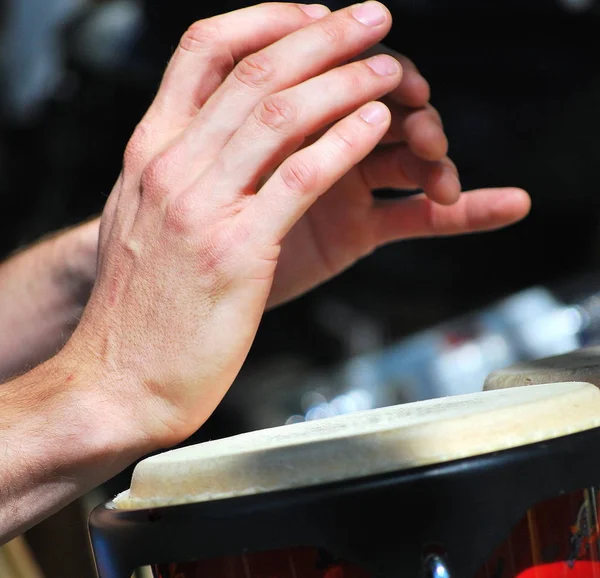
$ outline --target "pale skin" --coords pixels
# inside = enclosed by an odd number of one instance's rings
[[[529,212],[529,197],[521,189],[485,189],[461,194],[456,169],[447,156],[447,143],[438,114],[429,103],[429,86],[409,60],[399,55],[359,56],[379,43],[391,28],[391,15],[381,4],[370,2],[330,14],[324,7],[287,4],[263,4],[194,24],[184,36],[169,65],[155,100],[133,135],[124,156],[124,165],[101,218],[59,235],[13,257],[0,270],[0,376],[43,362],[0,386],[0,435],[4,464],[0,476],[0,542],[9,539],[146,454],[176,444],[200,428],[232,384],[246,358],[264,311],[310,290],[384,244],[402,239],[490,230],[518,221]],[[425,193],[394,204],[373,202],[372,190],[379,188],[423,189]]]

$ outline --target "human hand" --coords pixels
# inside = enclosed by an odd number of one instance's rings
[[[491,188],[462,193],[456,165],[448,158],[448,143],[439,113],[429,102],[430,90],[428,83],[409,59],[380,44],[366,51],[365,56],[386,53],[398,60],[403,67],[403,76],[399,85],[382,99],[392,113],[391,126],[378,147],[315,202],[285,238],[268,304],[272,307],[298,296],[341,272],[383,244],[411,238],[455,235],[497,229],[524,218],[530,209],[530,199],[523,190],[512,188]],[[376,201],[372,192],[378,189],[421,189],[423,193],[398,201]]]
[[[181,441],[196,430],[212,412],[236,376],[250,348],[270,293],[282,244],[287,234],[314,202],[375,148],[390,127],[389,109],[375,100],[395,89],[401,80],[401,67],[389,55],[343,65],[382,39],[392,25],[389,13],[380,3],[371,3],[345,9],[315,21],[294,4],[265,4],[198,23],[185,35],[168,68],[157,97],[128,144],[122,172],[107,202],[100,231],[98,280],[79,326],[61,354],[74,361],[74,371],[86,371],[84,382],[100,389],[104,399],[114,399],[114,410],[132,423],[132,435],[149,451]],[[310,146],[302,148],[306,136],[318,133],[325,127],[332,127]]]
[[[488,188],[462,194],[457,168],[448,156],[448,143],[439,113],[430,103],[430,87],[413,62],[381,44],[364,51],[360,58],[386,53],[401,63],[403,72],[400,84],[381,99],[393,113],[390,128],[377,147],[364,161],[355,167],[314,204],[284,240],[267,307],[272,307],[290,300],[336,275],[381,245],[400,240],[420,237],[454,235],[498,229],[522,219],[529,212],[530,200],[525,192],[512,188]],[[422,189],[424,194],[394,202],[375,201],[371,192],[381,188]],[[305,144],[313,142],[319,137],[316,133]],[[176,129],[187,121],[185,113]],[[190,111],[190,119],[194,112],[193,106]]]

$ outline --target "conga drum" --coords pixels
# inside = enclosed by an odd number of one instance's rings
[[[600,387],[600,346],[596,345],[575,350],[571,352],[550,357],[521,362],[506,368],[492,372],[485,381],[484,389],[489,390],[541,384],[576,381],[590,383]]]
[[[129,578],[138,568],[150,569],[156,578],[561,578],[600,577],[598,490],[600,483],[600,390],[588,383],[558,383],[493,391],[424,401],[258,431],[165,452],[143,460],[135,468],[129,489],[94,510],[90,517],[90,535],[100,578]]]

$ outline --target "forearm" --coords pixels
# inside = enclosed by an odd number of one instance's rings
[[[67,340],[77,323],[93,284],[95,269],[98,223],[93,221],[76,228],[56,234],[17,254],[0,265],[0,381],[8,378],[51,357]]]
[[[26,374],[0,387],[0,544],[19,534],[95,486],[110,478],[147,452],[132,418],[124,407],[108,394],[109,386],[98,380],[92,389],[88,381],[95,379],[82,365],[57,356]]]

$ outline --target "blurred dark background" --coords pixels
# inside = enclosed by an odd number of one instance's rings
[[[382,321],[390,340],[534,283],[549,283],[595,267],[597,247],[597,164],[600,153],[600,107],[600,67],[597,62],[598,9],[594,3],[569,5],[547,0],[521,2],[416,0],[388,2],[396,21],[386,43],[413,58],[432,85],[432,102],[441,111],[464,188],[513,184],[528,189],[533,197],[533,212],[524,223],[493,234],[402,243],[380,251],[338,279],[296,303],[268,315],[252,356],[256,359],[280,349],[300,351],[320,363],[330,363],[340,357],[340,343],[315,326],[313,307],[325,296],[334,296],[362,314]],[[128,138],[152,98],[166,64],[182,32],[193,21],[249,2],[125,1],[84,2],[80,0],[56,0],[65,6],[45,44],[35,37],[35,23],[55,0],[12,0],[14,4],[27,4],[32,12],[10,17],[16,10],[5,2],[4,27],[19,19],[20,39],[14,30],[3,46],[3,113],[0,146],[1,207],[0,255],[39,236],[100,212],[120,167],[122,152]],[[43,54],[48,77],[35,64]],[[37,3],[46,7],[34,17]]]
[[[193,441],[229,435],[264,424],[239,408],[239,399],[264,400],[263,383],[273,379],[285,387],[286,376],[300,372],[325,372],[358,355],[369,354],[433,326],[463,316],[529,287],[544,286],[566,302],[582,289],[593,294],[599,255],[598,167],[600,163],[600,67],[597,57],[600,26],[600,3],[593,0],[453,0],[389,0],[396,21],[386,44],[412,58],[432,85],[432,102],[442,115],[450,142],[450,154],[459,168],[464,189],[515,184],[528,190],[533,198],[533,213],[522,223],[499,232],[454,238],[404,242],[381,250],[336,279],[301,299],[267,314],[240,380],[219,410]],[[99,213],[119,171],[123,151],[130,134],[150,102],[179,37],[193,21],[253,2],[193,0],[6,0],[0,3],[2,46],[0,78],[0,257],[46,233]],[[108,493],[125,488],[127,474],[107,486]],[[333,9],[345,3],[328,2]]]

